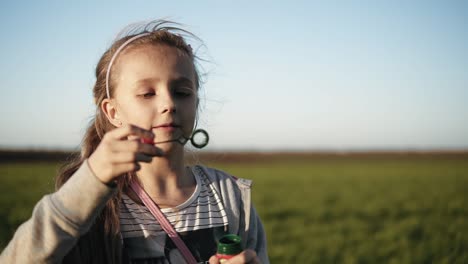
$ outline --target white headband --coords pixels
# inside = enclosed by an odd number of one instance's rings
[[[109,80],[110,73],[112,65],[114,61],[123,48],[133,41],[139,38],[146,36],[150,34],[150,33],[145,32],[147,33],[144,33],[134,36],[123,43],[117,50],[112,57],[110,61],[107,69],[106,78],[106,88],[107,98],[110,99]]]

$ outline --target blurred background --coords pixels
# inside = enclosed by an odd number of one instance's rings
[[[210,143],[206,150],[196,153],[198,161],[255,181],[254,200],[267,230],[270,256],[273,263],[464,263],[468,262],[468,164],[468,27],[468,1],[238,1],[234,2],[206,1],[84,1],[76,2],[50,1],[3,1],[0,5],[0,90],[0,250],[5,246],[19,224],[30,217],[33,205],[45,194],[52,192],[57,169],[71,153],[77,151],[86,127],[95,110],[92,97],[95,67],[99,58],[123,27],[134,22],[162,18],[179,22],[204,41],[205,46],[195,45],[199,55],[208,61],[201,64],[205,73],[199,126],[210,132]]]

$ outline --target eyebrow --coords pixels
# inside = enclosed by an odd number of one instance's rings
[[[171,87],[179,85],[186,85],[190,86],[190,88],[194,89],[194,83],[189,78],[182,76],[181,77],[174,79],[170,81],[170,85]]]
[[[134,83],[134,87],[138,88],[139,87],[143,84],[158,82],[161,80],[158,78],[147,78],[139,80]]]
[[[178,85],[187,85],[191,87],[189,88],[194,88],[194,83],[189,78],[182,76],[175,79],[170,80],[169,85],[172,87]],[[160,81],[160,79],[158,78],[146,78],[144,79],[143,79],[136,81],[134,87],[139,87],[144,84],[151,83],[156,83]]]

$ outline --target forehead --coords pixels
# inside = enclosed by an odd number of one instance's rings
[[[146,45],[129,49],[121,54],[116,62],[114,78],[117,90],[118,91],[119,87],[131,85],[131,84],[140,80],[149,79],[165,80],[169,81],[176,78],[184,77],[190,80],[195,84],[195,72],[192,59],[185,53],[177,48],[164,45]]]

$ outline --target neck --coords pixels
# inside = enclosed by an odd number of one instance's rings
[[[191,194],[196,182],[192,175],[192,174],[187,173],[184,162],[184,154],[183,148],[178,148],[175,150],[167,153],[162,157],[154,157],[151,163],[141,163],[141,168],[137,173],[137,177],[141,185],[145,190],[149,196],[156,200],[164,200],[176,197],[180,199]]]

